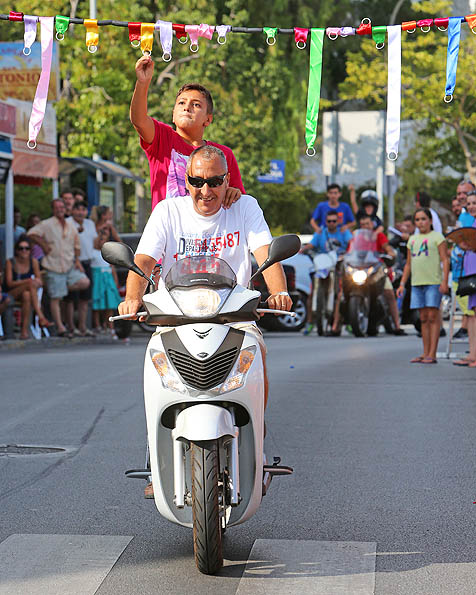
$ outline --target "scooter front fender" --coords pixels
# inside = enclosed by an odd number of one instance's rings
[[[173,439],[193,442],[202,441],[215,440],[222,437],[228,437],[232,438],[235,434],[235,430],[231,413],[222,407],[210,404],[202,403],[187,408],[178,415],[176,421],[176,426],[173,432]]]

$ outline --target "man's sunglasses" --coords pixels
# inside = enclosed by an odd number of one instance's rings
[[[30,249],[30,247],[28,246],[18,246],[17,250],[20,251],[29,251]]]
[[[339,221],[336,219],[327,219],[327,223],[336,223]]]
[[[222,185],[227,174],[228,173],[224,173],[224,174],[216,176],[210,178],[194,177],[187,174],[187,178],[190,185],[196,188],[202,188],[206,184],[211,188],[215,188]]]

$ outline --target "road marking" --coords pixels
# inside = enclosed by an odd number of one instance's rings
[[[305,593],[309,595],[374,595],[375,583],[376,542],[344,542],[288,540],[256,540],[251,551],[237,590],[236,595],[285,595]]]
[[[15,534],[10,536],[0,544],[0,595],[17,595],[21,593],[31,595],[93,595],[97,590],[120,556],[133,538],[129,536],[66,535]]]

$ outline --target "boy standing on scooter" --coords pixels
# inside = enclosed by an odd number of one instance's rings
[[[143,56],[137,61],[135,69],[137,79],[130,107],[130,119],[140,138],[140,142],[149,160],[151,181],[152,209],[161,201],[170,197],[184,196],[188,194],[185,183],[185,170],[188,156],[197,148],[204,145],[212,145],[221,149],[225,155],[230,175],[230,185],[223,205],[226,209],[245,192],[236,159],[230,148],[203,139],[204,131],[213,121],[213,102],[209,91],[203,86],[196,84],[186,84],[179,91],[176,98],[172,119],[176,129],[149,116],[147,106],[148,89],[153,76],[154,66],[151,56]]]

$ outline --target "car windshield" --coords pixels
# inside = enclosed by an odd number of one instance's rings
[[[349,250],[345,258],[346,263],[355,266],[364,266],[372,264],[378,261],[377,250],[377,243],[372,230],[360,229],[355,231],[349,246]]]
[[[178,287],[186,288],[200,286],[207,286],[217,288],[234,288],[237,282],[235,274],[229,265],[221,259],[214,256],[190,256],[176,262],[170,269],[165,278],[165,285],[168,290]]]

